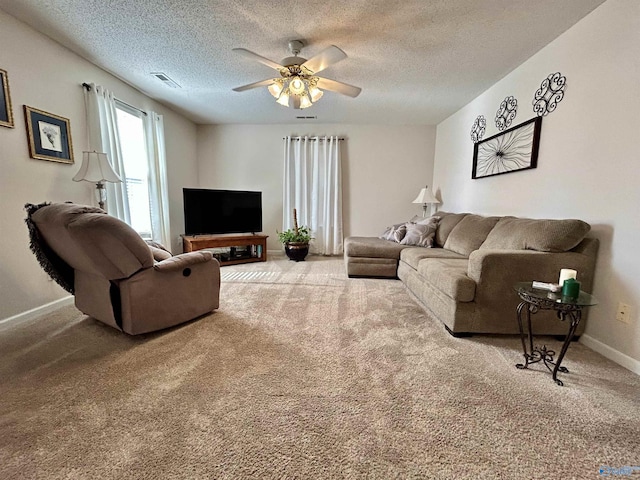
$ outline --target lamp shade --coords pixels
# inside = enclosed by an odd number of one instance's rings
[[[116,183],[122,181],[116,172],[112,168],[109,162],[106,154],[94,151],[83,151],[83,158],[81,167],[72,180],[77,182],[82,181],[86,181],[95,183],[108,182]]]
[[[312,101],[309,99],[308,95],[305,95],[300,98],[300,108],[303,109],[307,108],[313,105]]]
[[[311,96],[311,100],[312,102],[316,102],[323,96],[323,92],[318,88],[314,86],[315,87],[309,88],[309,92]]]
[[[273,97],[277,99],[280,95],[283,89],[283,82],[276,79],[276,81],[268,87],[268,90]]]
[[[277,103],[284,106],[288,107],[289,105],[289,89],[285,89],[280,95],[277,100]]]
[[[420,192],[416,198],[412,203],[421,204],[439,204],[441,203],[429,190],[428,192],[428,187],[423,187]]]

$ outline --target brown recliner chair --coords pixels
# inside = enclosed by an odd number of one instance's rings
[[[97,208],[69,203],[26,205],[31,241],[31,247],[44,269],[64,288],[75,295],[75,305],[82,312],[113,327],[133,335],[155,331],[176,325],[212,311],[219,306],[220,273],[219,264],[210,252],[194,252],[173,256],[169,253],[149,246],[130,226]]]

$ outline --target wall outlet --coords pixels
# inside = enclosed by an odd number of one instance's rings
[[[616,315],[616,319],[619,321],[627,324],[631,324],[631,306],[625,303],[619,302]]]

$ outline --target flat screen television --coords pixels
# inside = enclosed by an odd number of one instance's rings
[[[256,233],[262,231],[262,207],[261,192],[183,188],[184,211],[185,221],[185,234],[189,235],[206,234],[247,233]]]

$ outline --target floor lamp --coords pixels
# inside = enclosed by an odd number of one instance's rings
[[[72,180],[77,182],[84,181],[95,183],[97,191],[97,197],[100,208],[105,209],[106,192],[104,182],[118,183],[123,181],[121,179],[111,166],[105,153],[101,153],[94,151],[84,151],[82,163],[81,167]]]
[[[442,203],[428,190],[428,186],[424,186],[416,198],[412,203],[419,204],[423,204],[423,217],[426,217],[427,205],[431,205],[430,215],[433,215],[433,205]]]

